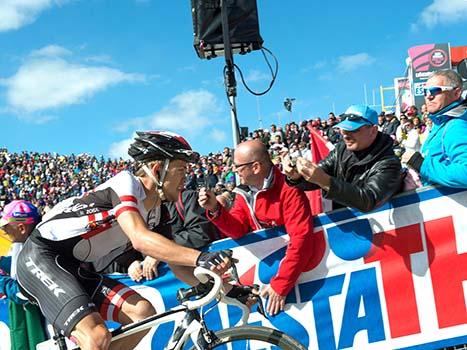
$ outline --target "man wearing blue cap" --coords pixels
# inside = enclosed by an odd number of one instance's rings
[[[306,191],[322,188],[324,197],[333,201],[333,209],[344,207],[352,207],[364,212],[370,211],[384,203],[401,188],[401,166],[399,158],[393,153],[393,140],[390,136],[378,131],[378,113],[366,105],[352,105],[341,115],[342,121],[333,127],[339,128],[343,139],[327,157],[317,164],[302,158],[297,159],[296,167],[292,167],[288,162],[284,162],[283,166],[290,183],[298,186]]]

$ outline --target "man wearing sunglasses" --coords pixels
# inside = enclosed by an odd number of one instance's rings
[[[313,260],[314,254],[314,241],[312,216],[309,202],[303,192],[286,184],[285,177],[278,168],[273,165],[266,147],[258,140],[250,140],[239,144],[235,150],[233,167],[239,178],[241,183],[234,191],[236,195],[232,208],[228,211],[218,203],[213,192],[202,188],[199,194],[199,204],[206,209],[208,218],[228,237],[239,238],[253,231],[283,225],[290,239],[285,256],[282,260],[275,276],[270,280],[270,284],[262,290],[261,295],[268,298],[267,312],[273,316],[284,309],[286,296],[293,288],[300,274],[308,269]]]
[[[423,186],[435,183],[450,187],[467,188],[467,144],[466,140],[467,130],[467,100],[462,100],[462,78],[455,72],[451,70],[437,71],[428,79],[424,89],[425,100],[428,116],[433,121],[433,126],[420,152],[406,152],[403,157],[403,161],[406,161],[408,165],[420,173]]]
[[[401,188],[401,165],[393,150],[393,139],[388,135],[378,131],[378,113],[366,105],[351,105],[341,117],[343,121],[335,126],[340,129],[343,137],[343,142],[338,143],[325,159],[318,164],[301,158],[297,160],[296,167],[292,167],[286,159],[283,163],[283,168],[288,178],[288,182],[306,191],[311,190],[322,189],[325,198],[333,201],[333,209],[344,207],[352,207],[364,212],[370,211],[384,203]]]

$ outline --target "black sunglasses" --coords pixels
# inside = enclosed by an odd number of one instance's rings
[[[359,115],[353,114],[342,114],[339,116],[343,119],[342,120],[356,121],[363,120],[368,122],[372,124],[369,120]]]
[[[251,165],[257,161],[250,161],[252,162],[248,162],[239,164],[232,163],[234,164],[232,164],[235,169],[238,169],[244,166]]]

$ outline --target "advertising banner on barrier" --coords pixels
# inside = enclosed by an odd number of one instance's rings
[[[316,247],[309,270],[303,273],[294,289],[287,297],[286,310],[275,317],[264,318],[257,311],[251,314],[250,323],[277,328],[295,337],[310,349],[437,349],[467,342],[467,310],[466,306],[467,254],[467,190],[429,187],[397,197],[383,207],[366,214],[347,209],[320,215],[315,220]],[[288,237],[281,228],[253,232],[240,240],[229,239],[213,243],[212,250],[231,249],[239,260],[238,271],[243,283],[266,284],[275,273],[288,243]],[[166,267],[160,267],[160,276],[152,282],[141,284],[134,283],[125,276],[117,276],[150,300],[159,312],[178,305],[175,294],[177,289],[183,286]],[[239,309],[219,303],[207,315],[206,320],[214,330],[236,325],[240,317]],[[173,324],[165,324],[151,331],[137,349],[163,349],[173,329]],[[0,316],[6,310],[0,308]]]
[[[445,69],[451,69],[450,45],[447,42],[442,44],[428,44],[411,47],[408,51],[411,62],[409,69],[409,78],[411,82],[415,105],[419,108],[424,104],[423,88],[430,75],[434,72]]]
[[[407,110],[407,108],[413,105],[414,101],[412,93],[409,79],[405,77],[394,78],[394,85],[396,100],[396,115],[400,118],[401,113]]]

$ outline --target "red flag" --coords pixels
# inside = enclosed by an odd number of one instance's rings
[[[325,139],[318,131],[311,127],[309,127],[310,135],[310,145],[312,156],[312,160],[314,163],[318,163],[327,156],[332,149],[334,149],[334,145],[330,142]],[[309,199],[313,215],[316,215],[323,212],[323,201],[322,197],[321,190],[315,190],[311,191],[307,191],[306,194]]]

